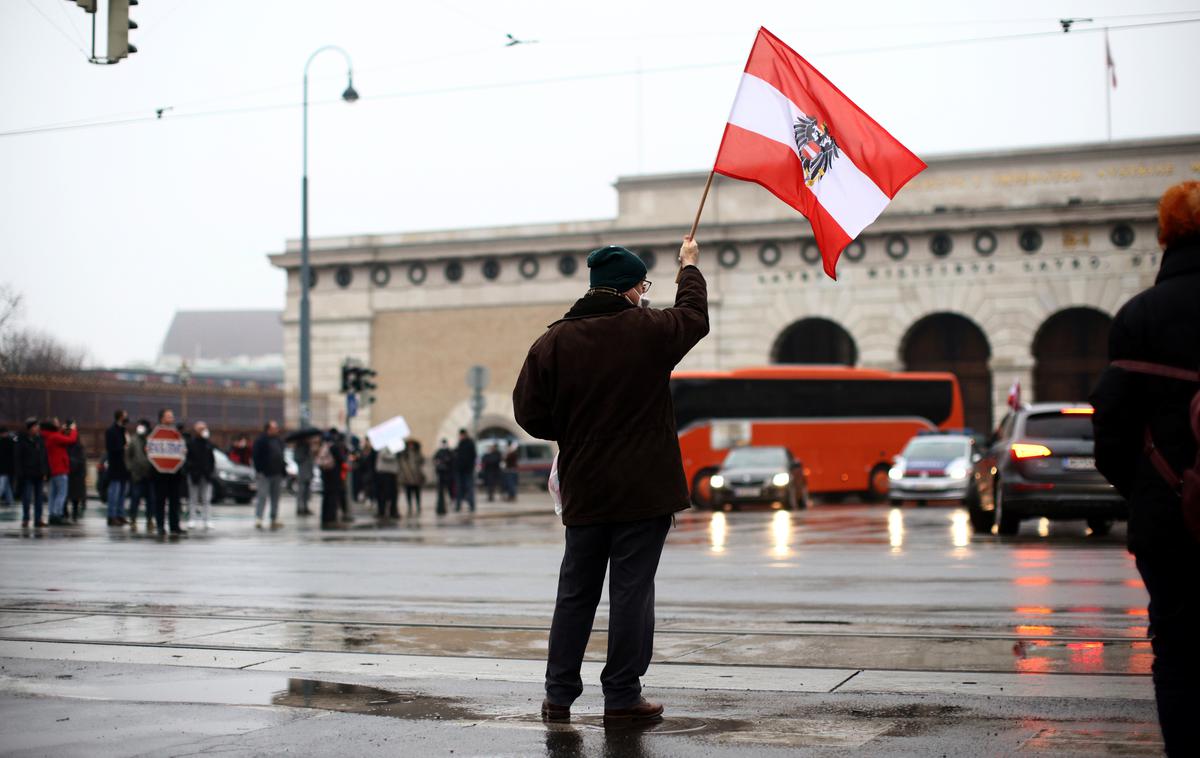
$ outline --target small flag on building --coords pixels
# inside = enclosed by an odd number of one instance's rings
[[[766,29],[761,28],[751,51],[719,149],[714,171],[732,178],[758,183],[809,219],[827,274],[836,280],[836,264],[842,250],[881,213],[901,187],[927,166],[798,54]]]
[[[1010,387],[1007,398],[1007,405],[1014,410],[1019,409],[1021,404],[1020,395],[1021,392],[1020,379],[1015,379]]]

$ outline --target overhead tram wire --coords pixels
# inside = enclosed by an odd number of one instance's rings
[[[726,61],[588,73],[515,81],[462,85],[416,90],[399,91],[361,97],[363,102],[473,92],[482,92],[521,87],[539,86],[642,75],[719,68],[743,63],[741,59]],[[0,132],[0,138],[82,129],[124,125],[161,120],[165,121],[244,114],[302,107],[298,101],[172,114],[169,118],[161,118],[156,112],[145,116],[91,120],[25,128]],[[847,50],[812,52],[810,57],[864,54],[943,47],[955,45],[1065,36],[1061,30],[1056,30],[923,42]],[[1079,35],[1200,23],[1196,18],[1101,27],[1072,28],[1071,34]],[[338,102],[337,98],[309,104],[322,105]]]
[[[160,119],[156,114],[153,118],[144,115],[148,111],[174,111],[214,103],[234,101],[253,96],[296,88],[295,82],[266,86],[225,95],[182,102],[150,109],[146,108],[42,124],[8,132],[0,132],[1,136],[58,131],[81,126],[104,126]],[[497,45],[488,45],[432,56],[409,59],[381,66],[356,68],[358,74],[392,70],[453,59],[469,58],[484,53],[497,51]],[[222,116],[227,112],[239,111],[240,107],[231,107],[212,112]],[[328,78],[335,78],[334,75],[314,75],[310,78],[315,81]],[[281,107],[277,105],[260,106],[265,110]]]
[[[82,54],[86,56],[87,52],[51,18],[47,15],[31,0],[26,0],[26,4],[30,6],[35,11],[63,37],[68,43]]]

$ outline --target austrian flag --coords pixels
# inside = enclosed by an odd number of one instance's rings
[[[731,178],[758,183],[810,220],[827,275],[836,279],[836,264],[842,250],[880,214],[902,186],[927,166],[879,125],[791,48],[764,28],[759,30],[741,81],[713,170]]]

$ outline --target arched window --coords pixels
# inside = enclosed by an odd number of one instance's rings
[[[813,317],[797,321],[785,329],[776,340],[772,353],[772,361],[776,363],[801,364],[836,364],[854,366],[857,362],[858,354],[854,339],[843,327],[831,320]]]
[[[1042,324],[1035,336],[1032,351],[1035,359],[1034,374],[1034,398],[1038,401],[1052,401],[1073,402],[1085,401],[1107,363],[1107,339],[1112,319],[1102,311],[1086,307],[1073,307],[1055,313]]]
[[[989,366],[990,346],[982,330],[972,321],[960,315],[951,313],[939,313],[926,316],[911,326],[901,344],[901,357],[906,371],[947,371],[957,375],[963,400],[964,422],[977,433],[992,430],[991,372]]]

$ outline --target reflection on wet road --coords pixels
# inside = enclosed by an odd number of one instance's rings
[[[655,659],[663,663],[1034,673],[1147,673],[1152,658],[1146,636],[1145,593],[1123,544],[1123,527],[1106,537],[1090,536],[1082,522],[1026,522],[1016,538],[973,534],[965,511],[958,507],[896,508],[871,505],[839,505],[808,509],[680,513],[657,579],[658,629]],[[0,638],[193,645],[225,649],[342,651],[535,659],[544,656],[563,531],[547,505],[536,501],[517,512],[438,519],[431,514],[392,530],[365,525],[333,537],[304,526],[277,533],[255,532],[246,509],[223,508],[218,532],[173,544],[111,536],[101,524],[79,528],[75,539],[6,539],[0,585]],[[602,660],[606,643],[604,605],[587,656]],[[66,553],[78,570],[62,571]]]

